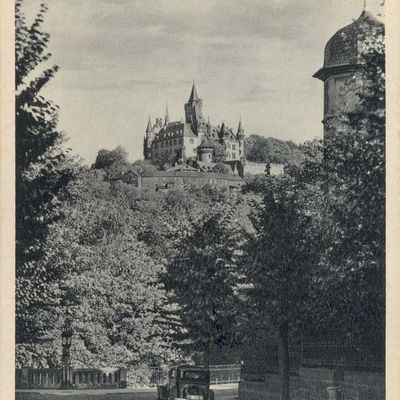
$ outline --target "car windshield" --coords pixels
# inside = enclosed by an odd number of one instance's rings
[[[189,370],[183,370],[181,376],[183,380],[198,381],[208,381],[208,375],[207,371]]]

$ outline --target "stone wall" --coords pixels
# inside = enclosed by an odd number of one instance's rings
[[[344,382],[334,384],[334,371],[331,369],[315,368],[301,368],[298,376],[290,376],[290,390],[291,400],[323,400],[328,398],[327,387],[340,386],[343,400],[385,400],[385,382],[384,373],[372,372],[365,372],[345,371],[344,376]],[[243,380],[239,383],[239,400],[280,400],[280,376],[277,374],[267,374],[262,382],[255,382]]]
[[[191,185],[201,187],[209,185],[231,189],[238,189],[245,183],[242,179],[236,176],[197,172],[189,174],[177,174],[157,171],[152,175],[143,175],[140,180],[140,184],[143,189],[158,190],[178,188],[182,188],[186,185]]]
[[[265,175],[267,166],[269,164],[265,163],[260,163],[246,162],[244,166],[244,174],[247,175]],[[270,174],[273,175],[280,175],[284,173],[284,165],[282,164],[270,163]]]
[[[278,374],[268,374],[263,382],[257,382],[241,381],[239,384],[239,400],[281,400],[281,395],[280,391],[281,386],[280,377]],[[290,379],[290,396],[291,400],[322,400],[327,398],[327,393],[326,388],[332,383],[328,381],[311,380],[301,376],[292,376]]]

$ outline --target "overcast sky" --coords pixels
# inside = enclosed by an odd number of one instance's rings
[[[148,117],[164,116],[166,101],[169,105],[170,121],[179,120],[184,116],[184,104],[188,99],[194,77],[199,95],[203,100],[203,113],[215,126],[223,122],[236,130],[240,115],[246,134],[257,134],[300,142],[322,135],[322,83],[311,76],[322,66],[324,47],[328,39],[339,29],[360,16],[364,0],[141,0],[46,0],[49,8],[44,26],[51,35],[49,48],[53,55],[52,62],[60,66],[60,70],[45,90],[45,94],[60,106],[60,128],[70,137],[69,146],[90,164],[100,148],[112,149],[121,144],[127,149],[131,162],[142,157],[142,144]],[[25,0],[27,16],[32,16],[42,0]],[[368,7],[374,12],[378,12],[375,0],[368,0]]]

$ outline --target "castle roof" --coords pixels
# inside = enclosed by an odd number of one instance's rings
[[[168,124],[162,128],[160,130],[155,136],[155,141],[162,140],[166,138],[187,137],[193,137],[193,138],[197,137],[189,124],[178,121],[168,123]]]
[[[150,115],[148,121],[146,132],[147,133],[149,133],[153,131],[151,122],[150,117]]]
[[[197,94],[195,83],[193,81],[193,84],[189,100],[189,104],[191,102],[198,101],[199,99],[199,98]]]
[[[215,140],[211,140],[206,137],[202,140],[202,141],[198,148],[200,149],[204,149],[208,148],[213,149],[215,146]]]
[[[354,67],[358,64],[359,46],[359,40],[361,35],[366,32],[384,28],[383,27],[383,23],[376,18],[371,12],[365,9],[357,20],[337,31],[329,40],[326,45],[324,53],[324,66],[313,76],[315,77],[324,80],[329,72],[329,69],[348,66],[352,66]]]
[[[237,132],[238,134],[244,132],[242,125],[241,118],[239,121],[238,130]]]

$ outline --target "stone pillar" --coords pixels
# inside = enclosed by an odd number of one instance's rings
[[[29,388],[30,384],[30,378],[29,380],[30,374],[30,368],[25,367],[21,369],[21,378],[20,385],[21,383],[21,388]]]
[[[120,370],[119,377],[119,387],[122,388],[126,388],[127,386],[127,370],[125,368],[121,368]]]
[[[62,379],[61,388],[70,388],[72,385],[72,369],[70,365],[71,361],[70,360],[70,348],[71,348],[73,332],[71,319],[67,316],[63,327],[62,336]]]
[[[72,368],[68,365],[64,365],[62,371],[62,385],[61,383],[62,388],[68,388],[72,387],[72,376],[73,372]]]
[[[339,386],[330,386],[332,387],[327,387],[326,389],[328,393],[328,400],[342,400],[342,388]]]

